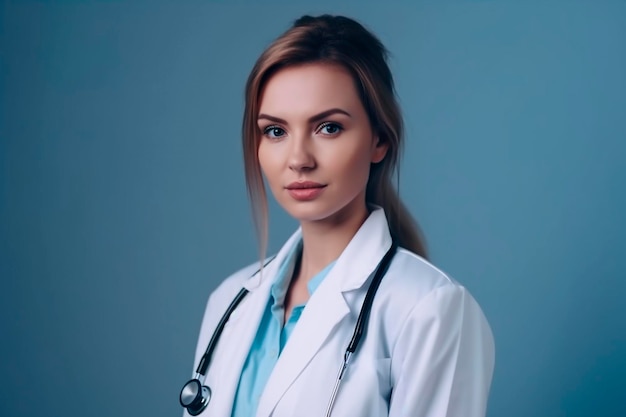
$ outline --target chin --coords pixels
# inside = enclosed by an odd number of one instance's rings
[[[338,206],[331,206],[310,202],[304,204],[300,203],[282,207],[287,211],[287,213],[296,220],[301,223],[306,222],[312,223],[315,222],[325,222],[331,224],[341,224],[358,215],[350,205]]]
[[[299,222],[315,222],[327,219],[333,216],[337,210],[333,210],[327,207],[323,207],[319,204],[315,202],[307,202],[305,203],[300,203],[285,205],[283,207],[289,215]]]

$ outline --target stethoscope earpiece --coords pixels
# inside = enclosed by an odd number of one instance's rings
[[[188,381],[183,387],[180,394],[180,404],[185,408],[190,415],[195,416],[199,415],[207,406],[211,396],[211,391],[209,387],[202,385],[200,381],[194,378]]]

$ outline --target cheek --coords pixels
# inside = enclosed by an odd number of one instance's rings
[[[278,180],[277,176],[279,169],[278,165],[279,165],[277,156],[275,152],[271,152],[266,146],[260,145],[257,154],[260,168],[262,173],[270,185],[271,187]]]
[[[337,174],[342,174],[341,177],[352,183],[361,183],[366,182],[369,175],[370,165],[371,167],[370,155],[368,152],[360,150],[361,151],[355,152],[348,156],[339,152],[335,153],[336,160],[334,164],[336,168]]]
[[[266,171],[271,167],[271,154],[267,151],[265,146],[261,145],[260,144],[257,153],[257,158],[262,172],[265,176]]]

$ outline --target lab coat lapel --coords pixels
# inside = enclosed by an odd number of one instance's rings
[[[268,299],[271,283],[266,283],[267,280],[261,281],[254,277],[243,284],[250,292],[231,316],[225,327],[222,335],[223,343],[220,367],[225,371],[219,371],[214,390],[213,409],[210,414],[220,416],[230,415],[235,395],[242,369],[255,336]],[[270,274],[275,267],[270,265],[264,270],[264,274]],[[251,280],[253,285],[249,284]]]
[[[387,224],[382,208],[371,213],[339,258],[327,276],[309,300],[297,324],[268,381],[257,410],[257,417],[269,417],[277,404],[288,389],[311,361],[327,340],[333,335],[333,331],[342,320],[351,312],[356,318],[361,306],[350,306],[346,301],[344,293],[364,286],[391,243]],[[335,372],[334,364],[329,366],[330,372]],[[350,335],[346,335],[346,348]],[[338,356],[338,363],[342,359]]]
[[[326,286],[324,281],[308,302],[292,334],[270,376],[258,406],[257,417],[265,417],[269,416],[283,395],[309,363],[330,335],[339,322],[350,312],[350,308],[345,301],[340,290],[336,284]],[[331,272],[325,279],[331,279]]]
[[[270,289],[280,265],[288,254],[292,245],[301,239],[299,229],[285,244],[274,258],[260,271],[244,282],[243,287],[247,289],[249,293],[241,304],[232,314],[224,329],[223,337],[226,342],[225,363],[228,368],[227,372],[220,373],[219,387],[224,392],[215,396],[214,415],[230,415],[242,370],[246,360],[268,302]]]

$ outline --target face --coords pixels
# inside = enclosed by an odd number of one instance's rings
[[[365,192],[371,164],[380,162],[386,154],[387,146],[380,143],[373,132],[365,110],[360,100],[350,73],[341,66],[328,64],[316,63],[285,68],[273,75],[267,83],[261,97],[258,125],[261,135],[258,151],[259,162],[263,173],[277,201],[288,213],[301,222],[340,221],[350,216],[366,214]]]

